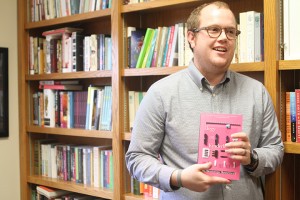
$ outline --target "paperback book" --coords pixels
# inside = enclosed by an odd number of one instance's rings
[[[230,157],[225,151],[225,144],[232,141],[231,134],[243,131],[242,130],[242,115],[230,114],[203,113],[200,117],[200,129],[199,142],[198,159],[198,163],[202,164],[204,163],[211,162],[213,167],[203,172],[209,175],[221,177],[231,180],[239,180],[240,176],[240,162],[232,159]]]

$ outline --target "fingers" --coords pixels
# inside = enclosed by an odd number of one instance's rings
[[[208,163],[200,164],[199,165],[199,171],[210,169],[212,167],[212,163],[210,162],[206,162]]]
[[[242,163],[240,164],[246,165],[250,163],[250,159],[251,145],[248,137],[246,133],[242,132],[238,132],[240,133],[235,133],[230,136],[234,139],[237,139],[237,141],[233,141],[226,144],[225,145],[226,149],[225,152],[229,153],[231,158],[237,160],[238,160]]]
[[[209,175],[205,174],[205,172],[203,171],[210,169],[212,166],[212,162],[207,162],[209,163],[199,164],[195,164],[189,167],[182,170],[181,177],[181,181],[183,186],[193,191],[201,192],[205,191],[213,185],[218,184],[229,184],[230,180],[223,178]]]

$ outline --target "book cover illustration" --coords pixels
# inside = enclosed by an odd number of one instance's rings
[[[131,64],[130,68],[135,68],[137,63],[140,52],[143,45],[145,35],[146,31],[146,29],[138,29],[136,30],[131,32],[131,40],[130,45],[131,45],[130,49],[131,59],[130,57],[131,61],[130,62]]]
[[[231,134],[243,131],[242,130],[242,115],[228,114],[219,114],[203,113],[200,117],[200,131],[199,140],[198,159],[198,163],[202,164],[203,163],[211,162],[212,166],[209,170],[205,170],[204,173],[214,176],[222,177],[231,180],[239,180],[240,176],[240,162],[232,159],[229,156],[225,151],[225,144],[232,141]]]

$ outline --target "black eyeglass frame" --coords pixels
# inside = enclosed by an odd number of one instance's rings
[[[241,31],[234,28],[228,27],[223,28],[218,26],[209,26],[207,27],[195,28],[191,30],[192,32],[197,33],[201,31],[202,30],[206,30],[208,35],[212,38],[218,38],[222,33],[222,29],[223,30],[225,31],[225,34],[228,40],[233,40],[237,39],[238,35],[242,34],[241,33]],[[221,30],[221,31],[220,31],[218,36],[211,36],[211,33],[210,35],[209,30],[212,28],[217,28]],[[236,31],[235,38],[229,38],[227,34],[230,31],[227,29],[235,29]]]

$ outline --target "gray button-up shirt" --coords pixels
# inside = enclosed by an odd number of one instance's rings
[[[262,186],[259,177],[272,172],[279,166],[283,158],[284,150],[277,119],[271,99],[265,87],[260,82],[239,73],[228,71],[223,81],[212,89],[209,87],[205,78],[191,62],[188,68],[158,81],[151,86],[139,107],[133,127],[131,143],[126,154],[126,161],[128,169],[133,176],[141,181],[152,185],[161,189],[161,199],[181,200],[185,199],[236,200],[258,200],[263,199]],[[259,164],[254,172],[249,172],[241,165],[240,181],[233,181],[228,185],[214,185],[205,192],[194,192],[184,188],[174,191],[170,186],[170,179],[172,172],[176,169],[183,169],[197,163],[200,117],[201,112],[214,113],[243,114],[243,132],[248,134],[252,148],[257,152],[259,159]],[[157,159],[159,153],[162,160]]]

